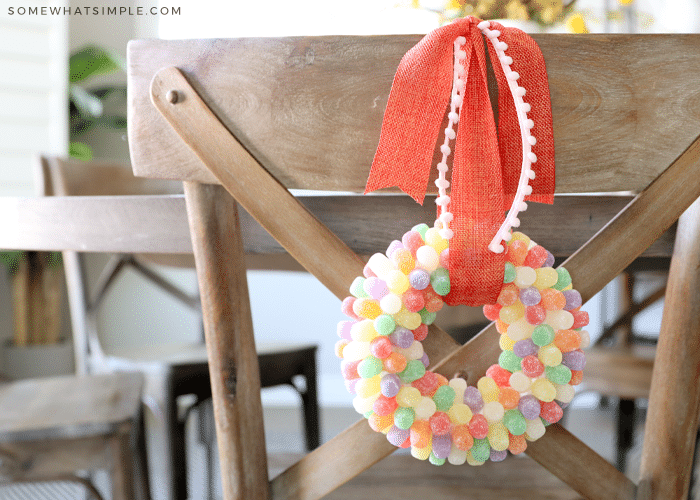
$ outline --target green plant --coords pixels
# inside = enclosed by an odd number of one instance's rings
[[[80,136],[97,126],[104,127],[110,129],[122,130],[126,128],[125,104],[126,90],[126,85],[103,85],[88,89],[84,86],[87,81],[99,75],[103,75],[125,70],[125,62],[120,56],[104,48],[94,45],[88,45],[71,54],[69,61],[69,98],[70,136],[69,153],[72,157],[84,160],[92,159],[92,151],[89,145],[79,141]]]

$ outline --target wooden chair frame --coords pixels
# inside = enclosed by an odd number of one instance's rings
[[[255,353],[243,261],[244,251],[235,198],[285,249],[337,296],[343,298],[354,277],[361,274],[365,262],[289,193],[288,188],[358,189],[363,175],[351,169],[365,159],[372,141],[350,160],[337,153],[339,165],[329,165],[330,175],[319,177],[318,158],[310,168],[293,170],[274,158],[289,136],[276,138],[259,134],[272,145],[258,143],[243,131],[260,116],[231,116],[236,104],[228,95],[240,79],[220,89],[206,78],[218,64],[239,64],[244,80],[258,66],[259,86],[282,81],[300,95],[304,79],[294,72],[310,68],[307,76],[327,92],[338,81],[321,82],[341,56],[328,55],[336,50],[352,68],[341,75],[351,80],[365,69],[379,67],[380,83],[368,82],[368,92],[385,99],[392,72],[399,58],[419,37],[324,37],[317,39],[167,42],[138,42],[130,44],[130,129],[132,157],[137,175],[183,179],[204,310],[225,498],[317,499],[323,496],[396,449],[362,420],[311,453],[268,484]],[[687,493],[700,398],[694,379],[700,371],[700,351],[692,347],[700,340],[699,248],[696,243],[700,229],[700,147],[698,118],[686,113],[691,126],[681,127],[678,117],[666,118],[679,107],[679,96],[698,95],[689,76],[700,66],[699,37],[590,36],[536,36],[548,64],[554,114],[560,192],[639,190],[639,194],[599,232],[564,262],[586,302],[639,256],[680,217],[652,386],[640,480],[637,485],[563,428],[552,424],[543,438],[529,445],[526,453],[588,499],[681,498]],[[462,347],[435,325],[423,345],[433,362],[430,369],[449,377],[461,372],[474,382],[498,355],[496,326],[491,325]],[[656,86],[648,68],[668,67],[669,61],[685,65],[672,87]],[[580,148],[582,130],[590,131],[600,148]],[[162,117],[147,110],[145,81],[162,66],[150,82],[150,98]],[[645,134],[658,125],[660,131],[651,147]],[[302,139],[293,160],[304,160]],[[612,166],[625,175],[610,176]],[[269,131],[266,122],[255,130]],[[276,131],[289,124],[272,124]],[[619,96],[626,85],[630,95]],[[621,114],[624,109],[642,117]],[[658,103],[671,108],[659,112]],[[159,144],[143,138],[156,136]],[[655,97],[660,103],[641,102]],[[241,91],[252,89],[249,80]],[[623,125],[632,119],[632,129]]]

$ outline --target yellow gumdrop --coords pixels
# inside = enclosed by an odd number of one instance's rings
[[[459,403],[455,404],[449,409],[448,414],[452,422],[456,424],[468,424],[472,418],[473,414],[470,408],[466,404]]]
[[[381,390],[380,383],[381,375],[377,375],[370,378],[363,379],[363,378],[358,379],[355,386],[356,393],[357,397],[366,398],[373,396],[378,396]]]
[[[419,401],[415,406],[414,404],[415,418],[417,420],[429,420],[432,415],[438,410],[435,403],[430,397],[426,396],[421,396]]]
[[[415,261],[410,250],[405,248],[401,248],[393,252],[390,258],[397,268],[399,270],[404,274],[408,275],[415,267]]]
[[[343,352],[344,359],[347,361],[357,361],[361,360],[370,355],[369,347],[370,343],[361,341],[352,341],[344,347]]]
[[[573,289],[573,287],[571,283],[570,284],[563,288],[561,291],[565,291]]]
[[[410,386],[403,386],[399,391],[396,397],[396,400],[399,405],[403,407],[415,407],[420,401],[422,397],[421,393],[417,388]]]
[[[508,350],[512,350],[515,343],[507,334],[502,334],[504,335],[500,335],[499,341],[499,345],[502,351]]]
[[[401,326],[410,330],[414,330],[418,328],[422,321],[421,317],[419,313],[414,313],[403,308],[393,316],[394,320],[397,325]]]
[[[502,307],[499,312],[499,319],[504,322],[508,324],[514,323],[524,316],[525,310],[525,306],[518,299],[514,304],[510,306]]]
[[[523,317],[514,323],[508,326],[506,334],[515,342],[531,337],[534,330],[535,326],[527,322],[526,318]]]
[[[377,317],[382,314],[382,311],[378,301],[372,299],[368,299],[365,298],[356,300],[354,305],[359,303],[357,314],[361,317],[373,320]]]
[[[522,371],[516,371],[510,376],[509,383],[512,388],[518,392],[523,393],[529,390],[531,385],[531,379],[525,375]]]
[[[403,348],[394,346],[393,351],[398,353],[404,356],[408,360],[421,359],[424,353],[424,351],[422,343],[418,341],[414,341],[409,348]]]
[[[546,366],[552,367],[561,364],[562,358],[563,358],[562,353],[554,344],[549,344],[544,346],[539,349],[538,356],[539,360]]]
[[[536,288],[540,290],[553,287],[557,283],[558,279],[558,274],[556,270],[550,267],[546,267],[544,268],[539,268],[535,270],[536,278],[533,284]]]
[[[373,409],[373,405],[377,398],[378,398],[379,394],[366,398],[361,398],[357,395],[353,400],[353,405],[356,411],[361,414],[365,414]]]
[[[508,430],[502,422],[497,422],[490,425],[487,437],[490,445],[493,449],[498,451],[502,451],[507,449],[509,445],[509,441]]]
[[[554,400],[556,396],[556,389],[552,383],[548,379],[542,378],[536,380],[532,382],[531,387],[531,391],[534,396],[541,401],[546,402],[550,402]]]
[[[512,235],[510,242],[509,240],[509,245],[513,243],[515,241],[520,240],[524,242],[529,247],[531,241],[529,237],[523,233],[521,232],[513,232]]]
[[[467,451],[458,449],[453,443],[450,453],[447,460],[450,464],[455,465],[461,465],[465,463],[467,459]]]
[[[472,453],[471,449],[467,452],[467,456],[466,460],[469,465],[475,466],[479,466],[484,464],[484,462],[479,461],[475,460],[472,454]]]
[[[448,241],[441,236],[438,229],[434,228],[431,228],[426,231],[425,238],[425,242],[429,245],[434,248],[438,255],[444,250],[448,247]]]
[[[477,383],[477,387],[482,396],[483,399],[486,403],[498,400],[498,396],[500,391],[495,381],[491,377],[485,376],[481,377]]]
[[[429,445],[423,448],[411,447],[411,455],[415,458],[422,460],[427,460],[429,457],[432,450],[432,442]]]
[[[404,273],[399,270],[393,270],[386,275],[386,283],[391,293],[398,295],[400,295],[407,291],[410,285],[408,278]]]
[[[556,395],[555,399],[563,403],[570,403],[575,395],[575,390],[574,386],[568,384],[564,384],[560,385],[559,384],[555,384],[556,391]]]
[[[459,402],[463,400],[464,393],[467,387],[467,383],[465,379],[459,377],[455,377],[448,382],[449,386],[452,387],[455,392],[455,401]]]
[[[526,430],[525,437],[530,441],[534,441],[538,439],[544,435],[546,429],[540,418],[538,418],[531,420],[526,420]]]
[[[354,341],[369,342],[379,335],[378,334],[375,328],[372,320],[366,319],[352,325],[350,332],[351,337]]]

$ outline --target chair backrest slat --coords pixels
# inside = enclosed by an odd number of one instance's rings
[[[134,170],[138,176],[217,182],[150,103],[149,86],[154,74],[164,66],[178,66],[227,127],[253,155],[288,188],[333,190],[362,192],[378,140],[383,113],[396,66],[404,53],[421,38],[417,35],[361,37],[314,37],[168,41],[140,39],[129,44],[129,139]],[[557,192],[641,191],[694,140],[700,120],[696,105],[700,91],[694,77],[700,70],[700,37],[692,35],[586,36],[546,34],[534,36],[546,59],[553,108],[557,170]]]

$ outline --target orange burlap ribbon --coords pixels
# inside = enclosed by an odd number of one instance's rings
[[[487,246],[498,230],[517,190],[522,160],[522,142],[515,106],[506,78],[492,44],[486,43],[499,89],[498,107],[499,113],[498,134],[489,98],[484,40],[478,27],[479,19],[468,17],[432,31],[403,56],[396,73],[384,117],[379,143],[364,193],[396,185],[422,205],[424,199],[436,143],[450,101],[453,78],[453,43],[458,36],[466,37],[464,65],[466,84],[452,163],[450,202],[449,210],[455,218],[451,226],[455,234],[450,243],[449,268],[452,289],[445,299],[448,305],[479,305],[495,303],[502,285],[505,255],[490,252]],[[526,200],[552,204],[555,182],[554,153],[550,97],[544,59],[535,41],[522,31],[491,22],[491,29],[501,30],[500,40],[508,44],[506,54],[513,58],[511,69],[520,73],[519,85],[526,89],[525,102],[532,106],[528,115],[535,123],[531,133],[538,140],[533,149],[538,161],[532,165],[537,177],[530,184],[534,191]]]

